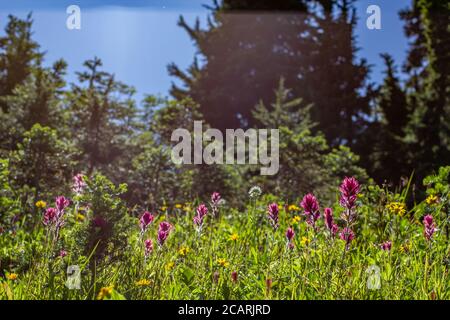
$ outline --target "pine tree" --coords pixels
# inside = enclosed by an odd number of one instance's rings
[[[413,40],[407,63],[404,65],[411,75],[409,83],[409,97],[410,108],[414,111],[409,124],[409,135],[412,147],[410,151],[411,161],[417,165],[417,173],[420,179],[434,169],[447,163],[450,159],[450,108],[449,95],[450,87],[449,78],[450,58],[448,53],[450,49],[449,20],[450,7],[445,1],[433,0],[418,0],[413,2],[413,7],[408,11],[403,12],[403,17],[407,21],[406,32]]]
[[[379,90],[377,102],[377,107],[378,113],[375,121],[371,124],[370,133],[376,134],[376,139],[373,140],[374,146],[368,161],[371,165],[371,175],[380,182],[388,181],[397,183],[402,175],[408,176],[411,174],[408,162],[407,146],[404,140],[406,126],[409,120],[409,112],[405,93],[401,85],[395,69],[394,61],[390,55],[386,54],[382,54],[386,68],[384,81]]]
[[[270,103],[272,91],[277,85],[280,76],[285,76],[287,83],[294,87],[291,82],[301,70],[299,65],[300,57],[311,39],[298,38],[298,34],[306,28],[306,7],[303,1],[267,1],[223,0],[220,5],[216,2],[212,9],[212,15],[208,20],[208,28],[204,30],[200,28],[199,21],[191,28],[181,16],[179,25],[184,28],[195,42],[200,53],[186,74],[173,64],[169,66],[169,72],[183,81],[184,87],[173,86],[171,92],[177,100],[190,95],[200,106],[200,110],[209,124],[213,127],[221,129],[251,126],[253,122],[252,110],[259,100]],[[202,63],[197,62],[200,57]]]
[[[305,82],[308,86],[307,95],[302,95],[305,100],[314,104],[311,113],[312,119],[318,123],[318,129],[324,133],[330,144],[334,146],[344,144],[351,147],[360,148],[358,141],[363,134],[366,126],[366,117],[370,112],[368,95],[362,95],[361,91],[367,88],[366,82],[370,70],[365,59],[358,60],[356,56],[358,49],[354,33],[357,21],[356,11],[353,0],[340,0],[338,1],[322,1],[323,11],[316,16],[321,32],[317,32],[318,42],[310,67],[312,71],[307,74]]]
[[[135,123],[136,109],[132,97],[134,89],[116,81],[113,75],[100,70],[102,63],[100,59],[95,58],[85,62],[86,71],[78,73],[80,85],[73,85],[72,91],[68,93],[68,100],[73,136],[83,154],[82,164],[87,164],[85,170],[89,173],[98,168],[103,168],[105,172],[111,172],[107,168],[127,152],[127,145],[132,136]],[[113,174],[118,170],[111,170]]]
[[[5,36],[0,37],[0,98],[11,94],[16,86],[24,81],[31,73],[34,66],[42,59],[43,55],[39,50],[39,46],[32,38],[32,33],[31,29],[33,21],[30,13],[24,21],[9,14],[9,20],[5,30]],[[5,102],[0,99],[0,106],[4,113],[8,111]]]
[[[198,20],[194,27],[189,27],[181,17],[179,23],[195,42],[200,53],[186,74],[173,64],[169,66],[170,74],[182,80],[184,87],[173,86],[171,93],[176,98],[191,97],[200,105],[200,109],[208,123],[220,129],[251,126],[256,123],[252,113],[253,108],[260,100],[267,105],[272,101],[271,92],[277,87],[279,78],[283,77],[295,96],[304,98],[305,102],[314,104],[311,112],[313,120],[318,123],[317,130],[323,131],[330,142],[334,144],[346,143],[353,146],[364,126],[363,114],[368,112],[368,99],[359,93],[364,86],[369,71],[366,61],[356,61],[357,48],[355,44],[354,31],[356,19],[352,2],[347,0],[331,1],[311,1],[312,6],[300,1],[264,1],[260,2],[236,1],[223,1],[213,9],[212,19],[208,20],[208,30],[201,29]]]

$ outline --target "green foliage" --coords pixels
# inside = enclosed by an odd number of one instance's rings
[[[91,173],[96,169],[101,169],[109,173],[108,167],[126,153],[126,145],[133,133],[136,111],[134,102],[131,98],[135,90],[117,81],[112,74],[99,70],[102,65],[101,59],[95,58],[84,62],[87,71],[78,73],[80,85],[74,85],[72,90],[68,95],[69,111],[71,117],[70,121],[73,137],[82,152],[82,157],[80,161],[87,163],[87,172]],[[86,82],[87,86],[83,86]]]
[[[310,7],[305,1],[224,1],[216,2],[216,6],[211,7],[211,16],[208,20],[207,28],[201,29],[199,20],[191,27],[181,16],[179,23],[193,41],[198,49],[198,54],[186,72],[172,63],[168,69],[170,74],[181,80],[182,86],[172,85],[171,94],[178,99],[190,97],[199,104],[200,109],[206,120],[213,127],[223,130],[230,128],[251,127],[257,123],[253,115],[254,107],[260,100],[267,105],[272,101],[272,91],[278,84],[280,76],[284,77],[288,87],[293,88],[293,95],[304,98],[305,102],[314,104],[312,111],[312,118],[331,144],[347,143],[351,146],[358,138],[357,133],[363,121],[361,115],[368,112],[368,100],[358,92],[364,88],[368,73],[367,62],[356,59],[357,48],[353,33],[357,17],[353,12],[353,1],[344,0],[334,1],[314,1]],[[345,76],[345,84],[341,80]]]
[[[90,257],[90,266],[92,270],[100,267],[117,260],[123,256],[128,245],[127,240],[129,232],[132,226],[125,203],[120,197],[126,192],[127,187],[124,183],[116,186],[105,177],[99,174],[95,174],[91,179],[85,179],[87,186],[83,193],[79,196],[75,198],[75,221],[79,215],[82,215],[81,223],[77,223],[74,233],[68,237],[74,241],[70,246],[70,249],[79,256]]]
[[[273,177],[254,177],[252,183],[260,185],[266,190],[271,190],[275,193],[282,194],[290,201],[295,200],[299,193],[304,193],[308,190],[314,191],[324,197],[330,197],[329,186],[334,185],[347,174],[352,174],[363,180],[367,178],[365,171],[357,166],[359,158],[351,152],[349,148],[343,146],[331,150],[322,134],[314,134],[310,131],[314,126],[309,117],[310,106],[304,106],[301,99],[292,99],[291,90],[285,88],[282,78],[275,93],[275,101],[269,109],[261,102],[254,111],[254,118],[258,120],[262,128],[276,128],[280,130],[279,146],[280,164],[279,173]]]
[[[65,189],[60,183],[67,182],[71,177],[71,172],[73,164],[74,150],[69,144],[59,139],[55,130],[48,127],[44,127],[39,124],[35,124],[30,130],[24,133],[22,142],[18,143],[17,150],[12,151],[10,155],[10,170],[14,173],[13,176],[14,185],[21,187],[26,186],[34,189],[32,197],[33,204],[37,201],[39,196],[44,197],[50,195],[44,192],[58,193]]]
[[[5,35],[0,38],[0,97],[6,96],[12,93],[15,87],[23,82],[32,71],[34,67],[42,58],[43,54],[38,51],[40,45],[31,39],[32,33],[32,25],[33,21],[30,13],[24,21],[11,15],[8,16],[9,21],[5,29]],[[3,112],[7,112],[8,108],[0,98],[0,105]]]

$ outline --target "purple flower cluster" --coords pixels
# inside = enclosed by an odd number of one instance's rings
[[[279,213],[278,204],[274,203],[268,205],[268,216],[271,224],[275,231],[279,226],[278,219],[279,221]]]
[[[428,214],[430,215],[426,215],[423,220],[424,228],[424,235],[427,241],[431,241],[434,234],[437,230],[436,226],[433,219],[432,215]]]
[[[205,204],[201,204],[197,207],[196,212],[196,214],[193,219],[193,222],[196,227],[198,232],[201,233],[202,228],[204,220],[204,219],[208,213],[208,209]]]
[[[173,227],[171,224],[165,221],[164,221],[160,223],[158,231],[157,238],[158,244],[162,247],[167,239]]]

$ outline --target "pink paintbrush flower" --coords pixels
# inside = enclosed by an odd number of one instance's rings
[[[272,226],[275,230],[277,229],[279,225],[278,222],[279,216],[279,212],[278,205],[275,203],[273,203],[268,205],[268,215],[270,222]]]
[[[324,221],[327,228],[327,229],[331,230],[333,225],[333,213],[331,208],[325,208],[324,211]]]
[[[221,196],[218,192],[214,192],[211,196],[211,201],[214,206],[218,206],[219,204],[220,199],[221,201]]]
[[[383,242],[380,246],[383,251],[390,251],[392,247],[392,242],[390,241],[387,241]]]
[[[70,202],[68,199],[63,196],[58,196],[56,199],[56,208],[58,211],[58,215],[61,216],[67,206],[69,206]]]
[[[343,181],[340,187],[341,196],[340,200],[340,204],[345,208],[349,210],[354,209],[356,205],[357,196],[358,196],[360,190],[360,186],[358,181],[355,178],[351,177],[346,177]]]
[[[86,182],[84,180],[84,175],[80,174],[78,174],[73,177],[73,185],[72,190],[76,193],[74,194],[78,195],[82,194],[86,186]]]
[[[351,242],[354,238],[355,237],[353,231],[349,228],[344,228],[340,234],[341,241],[342,240],[346,242],[346,250],[349,250],[350,244]]]
[[[324,211],[324,221],[326,228],[330,231],[330,235],[333,237],[335,236],[338,231],[338,227],[334,222],[332,209],[330,208],[325,208]]]
[[[45,212],[43,218],[43,223],[45,226],[49,226],[56,223],[57,217],[57,212],[55,208],[49,207]]]
[[[153,222],[154,218],[154,217],[150,212],[146,211],[142,214],[142,215],[140,219],[140,224],[141,234],[143,234],[147,229],[149,225]]]
[[[231,274],[231,279],[233,283],[237,283],[238,281],[238,273],[237,271],[233,271]]]
[[[146,257],[150,255],[148,254],[151,254],[153,250],[153,241],[150,239],[148,239],[144,241],[145,251],[145,255]]]
[[[288,241],[288,243],[290,243],[294,237],[295,236],[295,232],[292,227],[289,227],[286,232],[286,237]]]
[[[173,228],[171,224],[165,221],[160,223],[158,232],[157,236],[158,244],[161,246],[163,246],[172,228]]]
[[[432,238],[434,234],[437,230],[436,226],[433,219],[432,215],[428,214],[430,215],[426,215],[423,220],[424,228],[424,235],[427,241],[431,241]]]
[[[319,204],[316,198],[313,194],[309,194],[305,195],[300,204],[301,206],[304,210],[304,214],[307,218],[306,222],[310,225],[315,229],[315,224],[318,219],[319,219],[320,215],[319,208]]]
[[[204,204],[200,204],[197,208],[196,210],[196,214],[193,218],[193,222],[196,227],[198,232],[201,233],[202,228],[204,220],[204,219],[208,213],[208,209]]]

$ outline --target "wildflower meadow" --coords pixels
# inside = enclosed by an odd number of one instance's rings
[[[52,199],[42,199],[36,202],[36,214],[23,219],[1,239],[3,279],[0,289],[1,299],[278,299],[448,299],[450,294],[448,277],[449,259],[449,216],[450,167],[443,167],[436,176],[427,177],[424,182],[428,195],[424,201],[409,204],[404,201],[412,191],[409,185],[394,192],[374,184],[362,185],[354,177],[347,177],[335,188],[336,200],[324,204],[312,194],[300,195],[297,202],[286,203],[282,198],[256,186],[249,190],[247,204],[239,209],[228,206],[217,190],[211,197],[181,204],[173,203],[152,212],[128,207],[119,197],[126,190],[125,186],[115,186],[100,174],[89,177],[79,174],[73,178],[72,192]],[[75,265],[79,267],[79,287],[74,287],[66,268]],[[33,225],[31,232],[23,231],[26,225]]]

